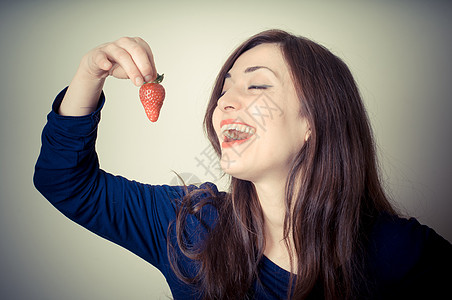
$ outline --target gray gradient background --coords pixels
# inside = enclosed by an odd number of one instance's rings
[[[450,150],[452,101],[450,96],[452,61],[452,1],[336,1],[319,1],[314,4],[302,1],[226,1],[189,1],[176,4],[128,1],[28,1],[10,1],[1,3],[0,16],[1,115],[0,248],[0,299],[165,299],[171,295],[164,279],[156,269],[129,252],[96,236],[68,220],[54,209],[33,187],[32,176],[40,145],[40,134],[54,96],[69,83],[83,54],[99,44],[125,36],[140,36],[149,42],[153,49],[158,70],[166,74],[165,85],[168,95],[158,124],[149,124],[136,95],[138,91],[129,81],[108,80],[105,89],[108,101],[103,112],[98,147],[102,167],[110,172],[148,183],[168,183],[174,178],[170,170],[192,173],[203,180],[211,180],[197,164],[195,159],[207,145],[201,127],[203,113],[214,78],[222,63],[235,46],[249,36],[264,29],[279,28],[309,37],[323,44],[345,60],[356,77],[371,118],[388,191],[398,207],[433,228],[447,239],[452,242],[451,198],[450,191],[452,172]]]

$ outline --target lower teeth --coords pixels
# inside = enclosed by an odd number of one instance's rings
[[[233,141],[234,141],[247,139],[250,135],[249,133],[241,132],[235,130],[231,130],[227,133],[226,138]]]

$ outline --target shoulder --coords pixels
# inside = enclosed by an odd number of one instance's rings
[[[221,197],[225,195],[225,193],[219,191],[216,185],[210,182],[206,182],[198,186],[194,185],[191,185],[187,187],[188,191],[193,193],[194,191],[200,198],[212,198]]]
[[[369,237],[369,264],[378,286],[382,286],[392,292],[401,291],[409,287],[409,291],[414,292],[418,284],[423,287],[419,292],[427,291],[427,287],[433,288],[444,287],[444,283],[452,281],[451,273],[452,261],[452,245],[428,226],[420,224],[415,218],[404,218],[396,216],[382,215],[376,221]]]
[[[189,196],[191,203],[197,203],[203,201],[220,197],[224,197],[226,193],[219,191],[216,185],[210,182],[206,182],[199,185],[177,186],[170,185],[152,186],[155,194],[158,196],[162,196],[163,195],[171,199],[177,199],[181,200],[187,196]]]
[[[201,224],[202,226],[207,228],[216,223],[218,216],[218,205],[222,203],[227,195],[225,192],[220,192],[215,184],[210,182],[206,182],[200,185],[178,186],[166,186],[165,190],[175,195],[173,204],[177,212],[180,212],[181,220],[183,220],[185,225],[192,227]]]
[[[206,182],[200,185],[191,185],[183,187],[178,187],[179,189],[182,188],[184,189],[183,194],[184,194],[183,201],[182,205],[187,208],[203,207],[203,208],[211,210],[212,209],[216,210],[218,205],[222,203],[227,195],[227,193],[219,191],[216,185],[210,182]]]
[[[433,230],[426,226],[421,224],[414,218],[405,219],[397,216],[383,215],[378,217],[373,227],[371,234],[371,247],[378,252],[380,260],[393,259],[393,263],[399,262],[401,264],[408,263],[420,256],[422,250],[435,233]]]
[[[185,215],[184,220],[188,221],[188,225],[198,225],[200,222],[208,224],[215,222],[216,216],[216,208],[214,204],[219,201],[217,199],[222,197],[226,193],[219,192],[215,184],[208,182],[204,183],[199,185],[153,185],[147,184],[143,189],[137,192],[145,194],[144,198],[148,200],[146,203],[147,213],[157,217],[162,221],[168,225],[176,221],[178,215]]]
[[[421,255],[426,248],[433,246],[444,246],[447,248],[451,246],[449,242],[439,235],[431,228],[422,224],[415,218],[407,218],[391,215],[384,214],[384,215],[379,216],[374,224],[371,234],[371,242],[375,248],[376,246],[381,254],[390,254],[395,255],[395,253],[405,252],[407,250],[411,250],[409,259]]]

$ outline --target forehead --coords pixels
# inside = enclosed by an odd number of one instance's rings
[[[243,73],[247,68],[257,66],[263,66],[269,68],[278,75],[282,75],[288,72],[288,68],[286,64],[282,53],[279,44],[267,44],[269,43],[259,45],[245,52],[239,56],[233,65],[229,72],[233,76],[237,72]]]

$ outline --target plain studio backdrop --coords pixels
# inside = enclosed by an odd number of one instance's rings
[[[33,187],[32,177],[40,146],[40,134],[54,98],[70,81],[82,56],[97,45],[125,36],[140,36],[152,46],[158,71],[165,74],[164,84],[167,94],[159,121],[153,125],[147,120],[138,98],[138,88],[125,80],[108,79],[104,89],[107,99],[99,129],[98,149],[101,165],[107,171],[146,183],[160,184],[176,182],[173,170],[192,180],[217,181],[219,174],[202,130],[202,119],[214,79],[225,59],[236,46],[250,36],[265,29],[278,28],[308,37],[324,45],[348,64],[358,83],[374,129],[386,188],[394,203],[406,213],[416,217],[452,242],[451,193],[452,166],[450,157],[452,118],[451,80],[452,60],[452,2],[448,1],[314,1],[115,1],[13,1],[2,1],[0,11],[1,176],[0,187],[0,299],[166,299],[172,296],[164,279],[155,268],[136,256],[74,224],[54,209]]]

